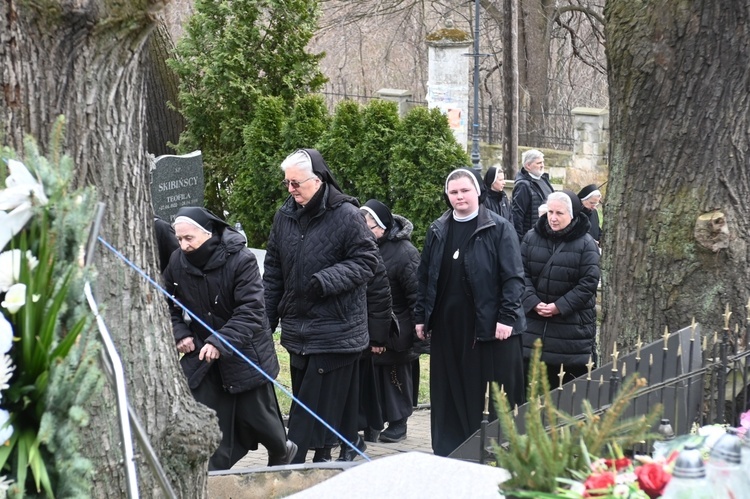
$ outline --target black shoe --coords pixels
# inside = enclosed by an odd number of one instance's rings
[[[275,456],[269,455],[268,466],[288,465],[294,458],[298,450],[298,446],[292,440],[286,440],[286,453],[282,456]]]
[[[346,443],[342,443],[341,448],[340,455],[337,461],[353,461],[359,454]],[[365,453],[367,446],[363,438],[358,434],[357,436],[356,447],[360,452]]]
[[[406,438],[407,430],[407,418],[406,418],[389,423],[388,427],[380,435],[380,442],[393,443],[401,442]]]
[[[364,430],[364,440],[367,442],[377,442],[381,432],[381,430],[377,430],[370,427],[369,427]]]
[[[332,461],[332,457],[331,453],[333,448],[327,447],[325,448],[316,448],[312,461],[313,463],[322,462],[328,462]]]

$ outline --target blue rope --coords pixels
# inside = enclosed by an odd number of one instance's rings
[[[149,283],[165,296],[184,310],[194,320],[202,326],[223,343],[228,348],[259,372],[263,376],[278,388],[329,430],[366,460],[371,461],[369,457],[350,442],[306,405],[292,394],[281,384],[269,375],[222,336],[208,325],[199,317],[172,296],[160,285],[150,277],[141,269],[101,237],[96,238],[107,248],[144,278]]]

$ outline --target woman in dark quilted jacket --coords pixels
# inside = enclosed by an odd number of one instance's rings
[[[589,220],[577,195],[567,190],[550,194],[547,200],[547,214],[540,217],[533,229],[524,236],[521,248],[525,277],[525,288],[523,304],[527,319],[527,329],[523,336],[524,344],[524,357],[528,361],[535,340],[540,337],[543,343],[542,360],[546,363],[551,389],[587,373],[587,363],[595,357],[596,315],[595,309],[596,293],[600,275],[598,246],[589,233]],[[565,374],[562,380],[559,376],[561,367]]]
[[[378,351],[374,357],[375,372],[383,418],[389,425],[379,436],[381,442],[395,443],[405,439],[407,432],[407,419],[413,413],[412,347],[415,336],[414,309],[416,305],[418,284],[417,274],[420,258],[419,252],[410,241],[413,226],[410,221],[399,215],[394,215],[386,205],[374,199],[367,201],[361,209],[368,227],[378,240],[379,249],[387,270],[392,300],[393,311],[398,321],[398,331],[387,338],[384,349]],[[375,442],[376,438],[370,429],[370,439]]]
[[[305,148],[292,154],[280,164],[285,176],[283,182],[290,195],[275,215],[268,243],[264,269],[265,306],[271,327],[281,326],[281,343],[289,352],[293,395],[351,442],[357,442],[357,428],[359,393],[359,357],[369,344],[366,288],[378,264],[377,247],[360,214],[358,200],[341,192],[319,151]],[[289,436],[300,447],[293,463],[304,463],[309,448],[315,448],[314,462],[330,460],[332,444],[326,428],[297,403],[291,406],[288,426]]]

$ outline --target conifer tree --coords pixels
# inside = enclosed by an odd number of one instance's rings
[[[279,96],[289,108],[297,96],[320,89],[325,80],[317,65],[323,54],[309,54],[306,48],[315,31],[319,12],[317,0],[198,0],[195,5],[195,13],[188,24],[185,35],[178,45],[175,58],[170,63],[180,78],[180,110],[188,123],[180,139],[179,150],[183,152],[201,148],[206,172],[206,205],[220,213],[226,202],[226,190],[231,187],[243,142],[243,129],[252,120],[260,96]]]

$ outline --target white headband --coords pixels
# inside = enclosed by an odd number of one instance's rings
[[[196,227],[209,236],[212,236],[212,232],[208,231],[202,226],[194,220],[188,217],[184,216],[178,216],[175,220],[172,225],[173,227],[180,223],[187,223]]]
[[[451,176],[458,171],[462,171],[468,173],[470,177],[473,181],[478,195],[481,195],[481,188],[478,180],[475,175],[471,173],[468,169],[464,168],[459,168],[452,171],[447,177],[445,183],[445,193],[448,194],[448,185],[449,179],[454,180],[456,179],[451,179]]]
[[[580,200],[583,201],[593,196],[600,196],[601,198],[601,193],[599,190],[595,190],[593,191],[583,198]]]
[[[385,230],[386,226],[372,209],[366,206],[361,206],[360,210],[366,211],[373,219],[379,227]]]

